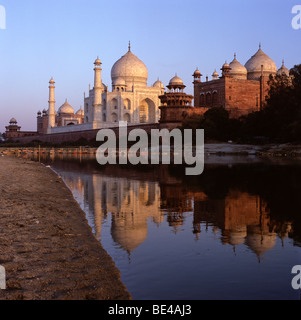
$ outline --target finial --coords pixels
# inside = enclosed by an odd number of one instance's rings
[[[129,46],[128,47],[130,53],[131,51],[131,42],[129,40]]]
[[[284,58],[282,61],[282,66],[284,66]]]
[[[259,49],[261,49],[261,41],[259,44]]]
[[[236,59],[236,51],[234,54],[234,59]]]

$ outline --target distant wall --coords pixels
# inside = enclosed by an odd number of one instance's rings
[[[39,141],[43,143],[58,143],[71,142],[75,142],[81,139],[92,140],[96,140],[96,136],[100,129],[94,129],[92,130],[86,130],[74,132],[56,133],[53,134],[39,135],[32,137],[25,137],[14,139],[15,142],[25,143],[29,143],[35,141]],[[153,124],[146,124],[132,125],[128,125],[128,132],[134,129],[144,129],[147,133],[151,133],[151,129],[159,129],[159,123],[155,123]],[[117,135],[119,131],[119,127],[111,128]]]

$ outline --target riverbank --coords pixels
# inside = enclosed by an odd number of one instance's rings
[[[204,147],[205,155],[254,155],[262,157],[301,157],[301,145],[288,143],[282,144],[261,144],[263,145],[245,144],[230,143],[220,142],[216,142],[214,143],[205,143]],[[83,155],[95,157],[97,150],[95,147],[65,147],[61,148],[47,147],[8,147],[0,146],[0,154],[23,156],[32,156],[55,155],[66,156]]]
[[[0,300],[84,300],[88,299],[105,300],[127,300],[131,298],[120,278],[120,273],[111,258],[94,237],[88,224],[85,215],[62,180],[52,171],[41,164],[12,157],[0,156],[0,265],[4,266],[6,271],[6,290],[0,290]]]

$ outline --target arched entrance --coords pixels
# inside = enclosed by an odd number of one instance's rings
[[[123,120],[129,123],[131,122],[131,118],[129,114],[127,113],[125,113],[123,117]]]
[[[139,119],[140,123],[154,123],[156,122],[155,109],[155,105],[153,101],[148,98],[147,98],[143,100],[142,100],[139,105]]]
[[[116,113],[112,113],[111,117],[112,121],[113,122],[117,122],[118,121],[118,117]]]

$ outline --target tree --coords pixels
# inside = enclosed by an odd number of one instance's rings
[[[265,136],[276,142],[287,142],[300,141],[301,137],[301,65],[296,65],[290,72],[290,77],[283,75],[270,76],[269,83],[270,87],[269,94],[264,107],[261,111],[252,113],[242,119],[242,136]]]
[[[240,125],[240,121],[236,119],[230,119],[228,111],[221,107],[214,107],[205,112],[203,116],[199,115],[193,115],[188,117],[184,120],[182,125],[183,129],[204,129],[205,135],[206,140],[210,139],[211,140],[226,141],[235,139],[239,135]]]

